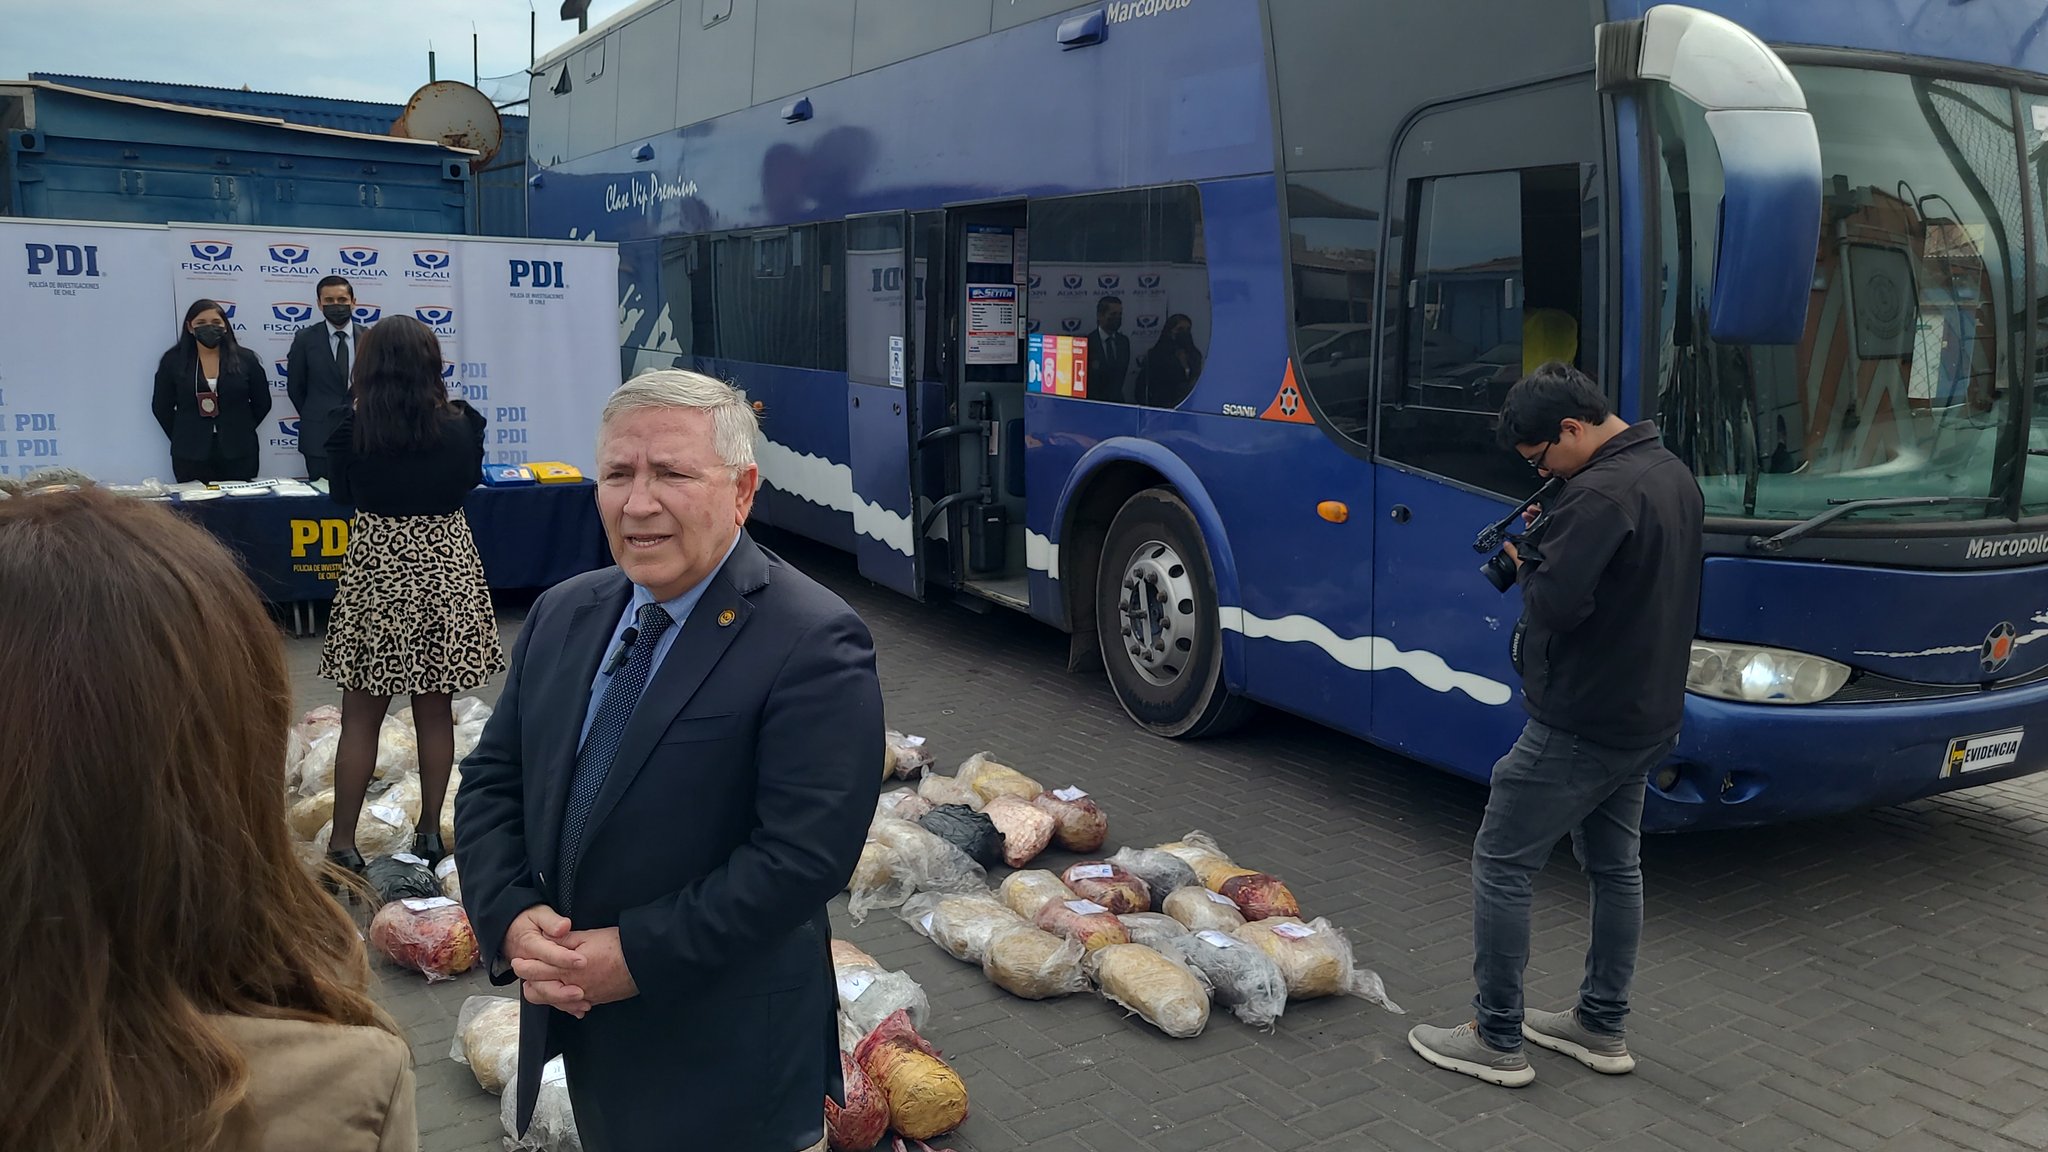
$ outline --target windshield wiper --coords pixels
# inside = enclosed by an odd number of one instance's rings
[[[1926,496],[1829,501],[1835,506],[1768,538],[1758,535],[1749,537],[1748,544],[1752,550],[1775,552],[1835,520],[1864,510],[1911,507],[1935,506],[1959,503],[1992,504],[2003,503],[2003,497]]]

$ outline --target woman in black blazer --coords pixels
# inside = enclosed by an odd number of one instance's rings
[[[200,298],[187,309],[178,342],[162,355],[156,372],[152,410],[170,441],[173,470],[176,482],[254,479],[260,467],[258,430],[273,406],[267,377],[257,356],[237,343],[220,303]]]

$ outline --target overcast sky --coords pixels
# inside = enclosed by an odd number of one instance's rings
[[[439,78],[471,81],[471,28],[480,39],[481,72],[484,78],[522,71],[529,63],[529,11],[539,13],[539,50],[542,55],[576,35],[576,24],[559,20],[560,0],[346,0],[321,4],[303,0],[0,0],[0,81],[25,78],[30,72],[57,72],[401,103],[428,79],[428,50],[436,50]],[[629,6],[634,0],[591,0],[592,25]]]

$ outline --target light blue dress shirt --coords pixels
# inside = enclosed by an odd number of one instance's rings
[[[636,626],[637,617],[642,607],[656,603],[653,593],[635,583],[627,605],[615,624],[611,640],[606,646],[592,685],[578,742],[579,752],[588,735],[610,675],[608,670],[627,628]],[[674,622],[657,640],[647,679],[643,686],[651,685],[664,659],[675,643],[691,613],[711,581],[722,568],[736,546],[739,538],[737,533],[717,567],[700,582],[674,599],[659,602]]]

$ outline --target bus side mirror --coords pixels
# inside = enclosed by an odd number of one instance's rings
[[[1817,134],[1802,91],[1789,69],[1761,40],[1726,18],[1668,3],[1650,8],[1641,19],[1601,24],[1596,31],[1598,83],[1604,91],[1660,84],[1701,106],[1718,153],[1723,181],[1708,319],[1709,335],[1720,344],[1796,344],[1803,339],[1822,218],[1822,169]]]

